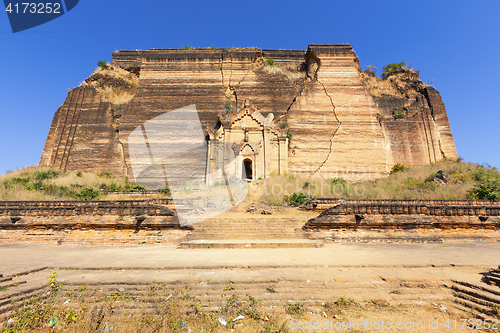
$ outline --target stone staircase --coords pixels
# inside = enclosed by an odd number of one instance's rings
[[[272,273],[268,276],[262,275],[257,279],[248,279],[235,273],[232,279],[221,278],[213,273],[214,269],[195,269],[201,273],[185,281],[172,277],[162,282],[153,282],[146,279],[130,281],[123,281],[123,276],[117,277],[121,269],[105,270],[87,270],[76,268],[57,272],[64,277],[56,279],[61,284],[61,290],[57,293],[58,307],[79,308],[84,301],[90,310],[95,307],[106,307],[111,299],[116,312],[159,313],[158,304],[180,293],[194,299],[199,305],[199,310],[204,312],[213,311],[218,312],[229,299],[235,297],[239,300],[248,302],[251,296],[257,301],[259,308],[271,313],[284,313],[286,304],[300,303],[304,305],[306,311],[316,313],[325,311],[324,305],[344,297],[353,299],[361,304],[375,300],[381,300],[393,305],[401,304],[420,305],[427,304],[437,306],[436,302],[448,306],[443,300],[448,299],[449,289],[442,287],[442,282],[396,280],[392,281],[383,281],[379,279],[368,281],[323,281],[313,274],[310,279],[303,280],[300,276],[284,274],[289,278],[283,280],[283,274],[279,280]],[[8,277],[10,284],[7,290],[0,291],[0,326],[15,316],[17,308],[23,304],[35,303],[53,296],[48,277],[55,269],[44,268],[34,271],[16,274]],[[165,270],[163,276],[175,275],[175,270]],[[110,280],[104,279],[100,276],[92,278],[104,272]],[[135,269],[122,270],[132,274]],[[83,277],[92,279],[87,282]]]
[[[179,243],[178,248],[269,248],[312,247],[321,247],[322,243],[317,240],[311,240],[306,238],[306,232],[301,229],[308,220],[303,218],[279,217],[250,217],[248,218],[216,218],[196,223],[192,226],[193,230]]]
[[[14,275],[6,276],[0,273],[0,323],[5,321],[14,315],[17,307],[24,302],[34,299],[38,299],[43,298],[40,293],[49,289],[47,283],[46,274],[39,274],[39,272],[47,271],[45,267],[40,269],[18,273]],[[44,277],[40,279],[40,275]],[[31,278],[27,278],[28,275]]]
[[[453,280],[454,283],[452,287],[454,300],[458,309],[471,314],[476,317],[483,319],[500,318],[500,265],[499,269],[495,269],[486,274],[483,278],[483,283],[475,283]]]

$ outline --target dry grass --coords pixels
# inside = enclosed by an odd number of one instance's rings
[[[306,79],[306,72],[303,70],[301,70],[301,65],[299,64],[288,63],[282,65],[270,66],[262,64],[262,69],[267,73],[273,75],[285,75],[289,79],[293,81],[297,80]]]
[[[102,68],[100,67],[94,70],[91,76],[86,81],[81,84],[83,86],[91,86],[96,88],[104,100],[108,101],[115,105],[126,104],[134,97],[139,83],[139,78],[135,75],[119,67],[109,63],[106,67]]]
[[[115,105],[125,104],[129,102],[135,95],[137,87],[129,90],[122,88],[114,88],[107,86],[97,89],[100,95],[107,101]]]
[[[377,97],[384,96],[391,96],[400,98],[407,97],[411,95],[419,94],[419,91],[427,86],[420,81],[418,72],[408,67],[404,67],[399,70],[395,71],[394,74],[390,74],[386,79],[382,79],[375,75],[372,75],[367,72],[361,72],[360,75],[361,79],[372,95]]]
[[[316,177],[309,177],[287,174],[280,176],[273,176],[264,180],[257,180],[253,182],[257,187],[254,191],[259,200],[267,204],[280,206],[285,204],[284,195],[289,195],[295,192],[302,192],[312,197],[322,197],[372,199],[405,199],[440,200],[467,199],[468,191],[472,189],[483,173],[489,177],[500,179],[500,173],[494,169],[475,164],[448,160],[433,164],[417,167],[412,167],[404,171],[397,172],[386,177],[372,181],[354,183],[350,183],[341,178],[331,179]],[[450,176],[451,182],[447,184],[440,184],[425,181],[440,169]]]
[[[18,170],[6,173],[0,176],[0,200],[5,201],[43,201],[60,199],[67,200],[72,200],[79,199],[73,195],[85,188],[90,188],[98,192],[103,185],[109,186],[113,183],[124,186],[126,181],[123,179],[107,178],[95,173],[79,172],[72,172],[64,173],[48,166],[29,166]],[[44,189],[32,188],[34,184],[37,184]],[[47,174],[52,176],[44,178]]]

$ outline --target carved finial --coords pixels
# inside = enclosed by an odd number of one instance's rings
[[[246,108],[248,108],[250,105],[250,100],[249,99],[245,99],[244,106]]]

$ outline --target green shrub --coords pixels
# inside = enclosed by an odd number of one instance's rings
[[[489,180],[500,179],[500,175],[496,169],[497,168],[491,168],[482,166],[478,166],[476,169],[471,171],[471,175],[473,180],[480,182]]]
[[[147,189],[143,186],[135,184],[129,184],[127,187],[127,184],[124,188],[125,191],[146,191]]]
[[[99,60],[98,62],[97,60],[97,65],[102,69],[106,68],[107,66],[107,62],[105,61]]]
[[[394,173],[407,170],[408,168],[402,164],[398,163],[394,165],[391,169],[390,174],[394,174]]]
[[[78,171],[76,174],[77,177],[82,177],[83,175],[81,171]]]
[[[406,115],[406,110],[402,109],[404,110],[393,110],[392,116],[394,117],[392,118],[399,119],[404,118]]]
[[[51,170],[49,171],[43,171],[37,172],[35,177],[36,177],[37,180],[44,180],[49,179],[56,178],[62,173],[55,171]]]
[[[105,178],[110,179],[114,178],[114,177],[113,173],[109,172],[100,172],[102,173],[98,173],[97,176],[101,178]]]
[[[195,47],[192,46],[188,44],[186,44],[180,49],[185,50],[195,50]]]
[[[266,59],[264,62],[265,65],[268,66],[279,66],[279,63],[278,63],[272,59]]]
[[[144,191],[147,189],[143,186],[135,184],[131,184],[129,181],[128,177],[125,177],[125,182],[124,191]]]
[[[17,177],[13,178],[12,177],[11,181],[13,184],[17,184],[24,185],[28,184],[30,182],[31,178],[27,177],[23,178]],[[9,181],[4,181],[7,182]]]
[[[225,103],[225,104],[224,108],[229,111],[231,111],[233,109],[233,105],[231,101],[229,100],[228,99]]]
[[[391,63],[383,67],[382,78],[384,79],[392,72],[405,66],[406,66],[406,64],[405,62],[402,62],[398,63]]]
[[[339,184],[343,185],[347,185],[348,183],[344,178],[340,177],[334,177],[336,178],[329,179],[330,184],[333,185]]]
[[[278,125],[280,129],[284,129],[284,128],[288,127],[288,123],[281,123]]]
[[[497,180],[484,180],[486,181],[481,181],[476,184],[468,193],[468,198],[472,199],[489,200],[500,200],[500,182]]]
[[[115,182],[113,181],[108,184],[104,183],[100,185],[100,189],[106,191],[121,191],[123,190],[122,186],[119,185]]]
[[[78,192],[74,194],[74,197],[80,200],[94,200],[94,199],[99,197],[101,193],[92,188],[88,187],[84,187]]]
[[[162,188],[158,189],[158,191],[160,194],[169,195],[171,194],[171,191],[169,187],[167,185],[166,188]]]
[[[296,192],[289,195],[284,195],[284,198],[287,203],[291,206],[295,206],[296,207],[300,206],[306,202],[309,198],[307,195],[301,192]]]

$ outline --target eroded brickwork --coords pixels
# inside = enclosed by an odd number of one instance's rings
[[[461,200],[442,201],[397,200],[343,200],[339,201],[316,199],[305,204],[307,209],[324,209],[322,213],[317,217],[309,220],[303,229],[399,229],[432,228],[449,229],[463,228],[472,229],[500,229],[500,201],[489,201],[477,200],[473,201]]]
[[[70,92],[65,102],[55,114],[40,163],[52,165],[63,170],[108,171],[120,176],[128,176],[133,181],[137,175],[132,172],[128,138],[131,132],[149,120],[173,110],[195,104],[204,132],[218,126],[218,114],[230,100],[236,108],[242,108],[246,99],[265,116],[272,112],[277,122],[286,122],[291,130],[288,157],[288,172],[329,177],[339,176],[352,181],[377,178],[386,175],[394,164],[422,165],[457,156],[455,147],[444,105],[438,92],[433,88],[422,84],[414,74],[406,83],[414,88],[415,93],[393,97],[375,94],[367,85],[351,45],[310,45],[307,51],[295,50],[225,49],[193,50],[156,49],[145,51],[122,51],[113,53],[113,63],[139,76],[139,85],[132,99],[124,105],[113,105],[102,98],[96,90],[90,87],[79,87]],[[396,119],[390,114],[395,109],[404,107],[407,113],[404,119]],[[273,69],[263,64],[266,59],[272,59],[280,65]],[[198,163],[192,168],[204,168],[203,163]],[[145,157],[144,164],[151,162]]]

